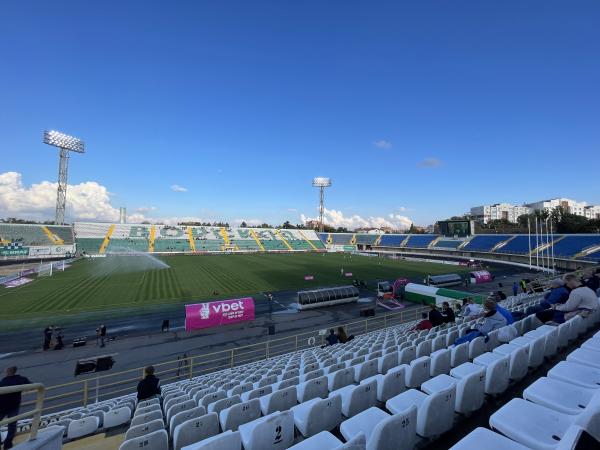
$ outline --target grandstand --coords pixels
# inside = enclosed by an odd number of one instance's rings
[[[303,251],[324,250],[324,245],[313,230],[301,230],[250,228],[235,228],[199,226],[181,226],[118,224],[84,223],[76,222],[74,228],[79,251],[91,254],[139,252],[163,253],[242,251],[262,252],[267,251]]]
[[[79,407],[40,417],[41,426],[59,440],[71,442],[73,448],[85,448],[96,443],[100,448],[177,450],[226,449],[274,449],[317,450],[339,447],[345,442],[357,449],[421,448],[459,427],[489,416],[490,429],[478,428],[463,438],[452,449],[471,449],[475,445],[492,449],[565,448],[556,446],[557,441],[575,442],[583,429],[599,440],[599,398],[594,392],[600,382],[600,300],[599,307],[588,317],[578,316],[558,326],[542,325],[532,314],[504,328],[511,328],[513,337],[506,343],[502,343],[503,329],[492,331],[487,340],[482,336],[458,345],[453,345],[474,323],[461,320],[428,330],[414,331],[414,321],[362,334],[347,343],[301,350],[165,384],[160,395],[138,402],[133,392],[85,407]],[[522,312],[539,301],[541,295],[512,296],[501,304],[508,310]],[[523,399],[514,398],[506,404],[500,400],[523,388]],[[31,428],[31,419],[19,425],[24,432]],[[568,354],[565,361],[555,362],[555,357]],[[583,341],[579,338],[593,334],[592,338]]]
[[[74,243],[73,230],[71,226],[62,226],[30,224],[22,224],[0,223],[0,244],[5,245],[17,242],[24,246],[71,245]]]

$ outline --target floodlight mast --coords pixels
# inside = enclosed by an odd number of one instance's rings
[[[43,143],[59,148],[59,162],[58,181],[57,196],[55,220],[55,224],[60,225],[64,224],[66,201],[66,197],[68,174],[68,168],[69,152],[85,153],[85,145],[83,141],[72,136],[53,130],[54,131],[44,131],[43,138]]]
[[[315,177],[312,183],[313,187],[318,187],[320,190],[319,218],[319,231],[322,232],[324,231],[324,189],[331,186],[331,179],[326,177]]]

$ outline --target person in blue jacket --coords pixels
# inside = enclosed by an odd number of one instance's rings
[[[570,291],[565,287],[565,282],[561,279],[557,278],[550,282],[550,292],[546,294],[543,300],[537,305],[529,307],[526,312],[527,315],[536,314],[540,312],[551,308],[553,304],[562,303],[566,302],[569,296]]]
[[[506,319],[507,325],[510,325],[514,323],[514,318],[511,312],[500,306],[501,305],[496,304],[496,311],[499,313]]]

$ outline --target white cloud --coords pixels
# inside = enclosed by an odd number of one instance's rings
[[[442,163],[442,161],[436,158],[427,158],[425,159],[419,163],[419,167],[428,168],[434,168],[439,167]]]
[[[381,139],[373,142],[373,145],[378,148],[383,149],[391,149],[392,147],[392,143],[389,141],[382,139]]]
[[[187,192],[188,190],[188,189],[184,187],[177,184],[175,184],[171,186],[170,189],[175,192]]]
[[[135,211],[139,213],[145,213],[149,212],[156,211],[158,208],[154,206],[142,206],[135,209]]]
[[[370,227],[376,228],[383,227],[389,227],[401,230],[409,228],[412,222],[411,219],[403,215],[390,213],[387,217],[374,216],[364,217],[357,215],[346,216],[339,210],[329,209],[325,209],[324,218],[324,222],[328,225],[335,227],[344,227],[351,229]],[[309,220],[316,220],[318,218],[308,217],[301,213],[301,219],[304,223]]]
[[[57,183],[45,181],[28,186],[24,186],[22,182],[22,174],[15,172],[0,173],[0,216],[15,216],[40,220],[54,217],[56,201]],[[110,204],[110,195],[107,188],[93,181],[89,181],[74,185],[67,185],[67,217],[83,220],[96,220],[117,221],[119,217],[119,210]]]

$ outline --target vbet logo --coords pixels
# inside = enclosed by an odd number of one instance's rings
[[[250,297],[246,298],[234,299],[186,305],[186,330],[190,330],[230,324],[254,319],[255,311],[254,299]]]

